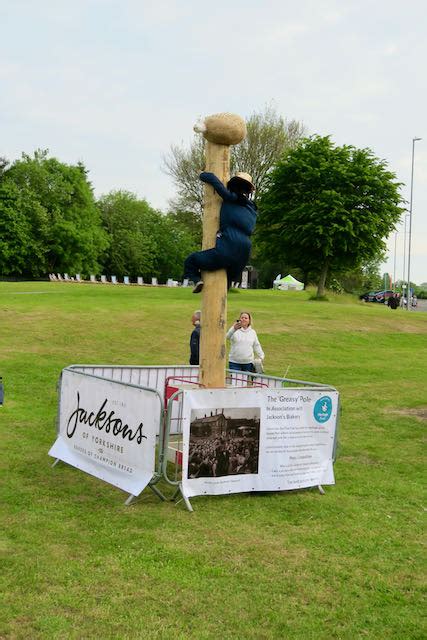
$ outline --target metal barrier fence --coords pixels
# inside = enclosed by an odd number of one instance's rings
[[[156,456],[155,472],[149,486],[163,501],[165,497],[155,486],[162,478],[175,489],[173,500],[180,492],[182,453],[182,428],[183,390],[199,386],[199,367],[187,365],[140,366],[73,364],[65,369],[93,378],[116,382],[154,392],[158,396],[161,413],[160,427],[158,435],[158,448]],[[330,385],[309,381],[227,370],[227,387],[235,388],[254,387],[262,387],[274,389],[294,388],[337,391]],[[338,438],[338,418],[333,446],[333,461],[335,461]],[[188,500],[182,495],[188,509],[192,510]],[[129,496],[126,504],[130,503],[134,496]]]
[[[162,474],[164,478],[170,485],[175,487],[175,492],[172,499],[175,500],[180,493],[189,512],[193,510],[190,502],[182,490],[181,481],[183,443],[182,432],[183,386],[189,386],[185,376],[177,378],[171,376],[168,380],[170,386],[166,394],[166,407],[164,436],[162,446]],[[227,370],[227,386],[232,388],[265,387],[271,389],[293,388],[295,389],[337,391],[334,387],[326,384],[250,373]],[[333,448],[333,461],[335,463],[338,439],[338,431],[340,411],[340,405],[338,404],[337,420]],[[198,384],[198,381],[191,380],[190,385]],[[318,485],[319,492],[324,493],[323,488]]]
[[[57,438],[60,432],[61,398],[61,389],[63,376],[64,372],[71,371],[75,374],[82,376],[82,378],[96,379],[122,385],[127,388],[132,387],[142,390],[154,395],[159,401],[158,411],[159,423],[159,433],[157,434],[160,442],[164,442],[164,430],[165,424],[164,415],[164,400],[162,396],[155,388],[133,383],[128,380],[124,381],[120,376],[119,367],[112,367],[116,370],[114,376],[108,376],[108,367],[102,367],[83,365],[72,365],[63,369],[59,378],[57,387],[58,393],[58,406],[56,420],[56,426]],[[156,485],[163,478],[163,449],[161,447],[157,449],[157,454],[155,459],[153,475],[147,486],[162,500],[166,500],[166,498]],[[125,503],[127,506],[136,497],[130,493]],[[59,462],[60,458],[56,458],[52,466],[53,468]],[[104,479],[101,474],[96,477]]]
[[[147,388],[155,389],[162,399],[165,409],[172,392],[175,383],[184,383],[198,385],[199,375],[199,367],[190,365],[139,366],[72,364],[67,369],[89,374],[102,378]],[[287,378],[283,378],[254,373],[238,372],[227,369],[227,386],[238,387],[247,386],[249,383],[274,388],[303,385],[304,386],[333,388],[329,385]],[[173,406],[171,410],[173,414],[172,427],[178,423],[178,411]],[[180,432],[172,428],[171,434]]]

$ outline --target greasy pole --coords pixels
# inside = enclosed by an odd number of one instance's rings
[[[225,269],[202,273],[204,285],[202,292],[202,304],[200,350],[200,368],[199,383],[205,387],[225,387],[226,352],[225,341],[225,336],[227,316],[227,278]],[[203,224],[203,234],[202,249],[208,249],[215,246],[216,234],[219,228],[220,209],[222,201],[210,185],[205,185]],[[229,178],[229,163],[230,153],[228,145],[222,145],[207,141],[205,154],[206,162],[206,171],[214,173],[226,185]]]
[[[227,315],[227,277],[225,269],[215,271],[201,273],[203,280],[200,349],[200,370],[199,381],[202,386],[208,388],[225,388],[226,351],[225,338]],[[236,144],[245,138],[246,126],[244,120],[237,115],[224,113],[210,116],[194,128],[202,133],[206,139],[205,158],[205,170],[213,173],[226,185],[229,179],[230,153],[230,144]],[[220,212],[222,200],[210,185],[206,184],[204,190],[203,237],[202,246],[203,250],[215,247],[217,233],[220,226]]]

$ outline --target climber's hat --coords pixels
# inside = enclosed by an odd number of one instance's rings
[[[250,174],[243,172],[238,172],[230,179],[230,183],[231,182],[235,180],[241,180],[250,184],[252,190],[255,188],[253,183]]]

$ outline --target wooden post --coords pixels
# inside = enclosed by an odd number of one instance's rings
[[[200,351],[200,383],[205,387],[224,387],[226,362],[225,334],[227,317],[227,280],[226,271],[222,270],[202,273],[204,285],[202,292],[202,325]],[[210,185],[205,185],[203,225],[203,236],[202,249],[214,248],[216,240],[216,234],[219,228],[219,217],[222,200]],[[229,178],[229,162],[230,154],[228,145],[222,145],[206,141],[206,171],[213,172],[225,185]]]
[[[202,304],[200,354],[200,383],[207,388],[218,388],[225,387],[226,354],[225,339],[227,316],[227,278],[225,269],[211,272],[202,272],[204,286],[202,292]],[[196,130],[202,132],[207,141],[205,155],[206,163],[205,170],[213,173],[226,185],[229,179],[230,151],[230,144],[236,144],[245,138],[246,132],[245,122],[240,117],[233,114],[219,114],[206,118],[203,124],[195,127]],[[203,226],[203,250],[213,248],[216,242],[216,234],[219,228],[220,212],[222,200],[214,191],[213,187],[205,184]]]

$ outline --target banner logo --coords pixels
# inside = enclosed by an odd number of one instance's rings
[[[117,417],[114,410],[109,411],[105,408],[109,400],[105,399],[99,409],[95,412],[80,406],[80,395],[77,390],[77,406],[71,414],[68,419],[66,427],[66,433],[68,438],[72,438],[76,431],[78,425],[88,426],[100,431],[104,430],[106,434],[110,433],[115,436],[120,436],[124,439],[128,439],[131,443],[135,438],[138,445],[144,440],[148,437],[142,433],[143,425],[142,421],[137,427],[130,428],[121,418]]]
[[[332,399],[328,396],[324,396],[319,399],[316,402],[313,410],[313,414],[315,419],[318,423],[323,423],[327,422],[330,418],[332,413]]]

